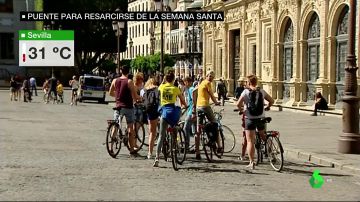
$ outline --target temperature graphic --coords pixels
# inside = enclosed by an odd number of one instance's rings
[[[47,30],[43,31],[39,30],[20,30],[19,33],[19,66],[74,66],[74,32],[70,30]]]

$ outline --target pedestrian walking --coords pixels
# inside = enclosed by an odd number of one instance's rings
[[[31,77],[30,80],[31,93],[32,97],[34,95],[33,92],[35,92],[35,96],[39,96],[37,95],[37,91],[36,87],[37,89],[36,79],[33,77]]]

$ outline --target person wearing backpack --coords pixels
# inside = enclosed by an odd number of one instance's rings
[[[244,111],[245,117],[245,131],[247,143],[247,151],[249,155],[250,162],[248,166],[245,167],[249,168],[254,169],[255,167],[254,159],[255,147],[254,147],[256,131],[257,129],[263,141],[265,138],[264,131],[265,127],[264,123],[261,122],[261,118],[265,117],[264,111],[268,111],[272,105],[273,105],[274,101],[268,93],[262,89],[257,87],[257,83],[258,79],[255,75],[251,75],[247,77],[247,83],[248,87],[243,91],[237,103],[237,107],[241,113],[244,103],[245,105]],[[264,100],[269,101],[267,106],[264,110]]]
[[[156,86],[157,82],[154,78],[149,78],[144,87],[143,93],[142,98],[143,96],[144,104],[145,106],[148,119],[150,133],[149,134],[149,148],[147,158],[150,159],[152,158],[153,149],[154,147],[154,143],[157,133],[157,129],[158,119],[159,115],[158,110],[160,102],[158,86],[157,85]]]

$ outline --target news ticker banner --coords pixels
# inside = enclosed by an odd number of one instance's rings
[[[35,12],[20,12],[20,21],[62,21],[81,20],[90,21],[94,20],[101,21],[158,21],[224,21],[224,12],[112,12],[93,12],[59,13]]]
[[[19,66],[74,66],[74,30],[19,30]]]

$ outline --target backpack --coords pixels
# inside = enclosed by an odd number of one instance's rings
[[[152,89],[145,90],[144,97],[145,98],[144,101],[145,107],[147,112],[157,112],[159,105],[159,93],[158,89],[154,88]]]
[[[261,92],[259,87],[255,90],[249,90],[250,92],[248,96],[249,101],[247,104],[247,110],[248,110],[250,115],[255,116],[259,116],[263,114],[264,108],[264,98],[262,93]]]

